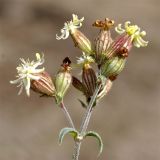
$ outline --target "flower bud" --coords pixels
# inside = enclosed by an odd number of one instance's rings
[[[55,96],[55,89],[54,85],[50,76],[47,72],[43,71],[45,72],[39,73],[37,73],[37,75],[39,78],[39,80],[32,80],[31,83],[31,89],[36,92],[42,94],[43,97],[43,95],[50,96]]]
[[[107,61],[106,62],[102,67],[101,70],[101,74],[105,76],[106,77],[111,77],[116,76],[123,70],[126,60],[125,58],[121,57],[114,57],[112,58]]]
[[[70,65],[71,62],[67,56],[64,60],[60,70],[56,76],[55,79],[56,96],[56,100],[58,104],[62,101],[64,96],[70,85],[72,81],[72,77],[70,73],[71,68]]]
[[[112,86],[112,82],[113,83],[110,79],[106,79],[108,80],[105,80],[105,82],[100,91],[99,90],[99,94],[97,96],[97,101],[98,101],[106,95],[110,90]]]
[[[71,29],[70,33],[72,38],[75,44],[75,46],[82,50],[84,52],[90,55],[90,53],[91,55],[93,51],[92,50],[91,43],[87,37],[81,32],[77,29],[76,30],[75,28],[73,33]]]
[[[95,40],[95,50],[96,62],[98,62],[98,64],[101,64],[104,58],[105,54],[107,50],[110,46],[113,41],[111,37],[110,28],[114,25],[114,21],[112,20],[108,20],[110,19],[106,18],[105,21],[103,21],[97,20],[93,25],[93,26],[101,28],[100,29],[100,31],[96,39]]]

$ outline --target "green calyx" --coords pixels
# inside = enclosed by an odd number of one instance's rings
[[[93,53],[92,46],[90,40],[81,32],[77,29],[75,29],[74,33],[71,33],[71,38],[72,36],[73,42],[74,42],[76,47],[77,47],[87,54],[89,55]]]
[[[63,98],[71,83],[72,79],[72,77],[70,73],[66,71],[67,72],[59,72],[56,76],[55,80],[56,96],[55,95],[57,104],[61,104],[60,103],[63,99]]]
[[[125,65],[126,61],[126,59],[122,57],[123,58],[116,56],[118,57],[114,57],[106,61],[106,64],[105,62],[103,66],[102,64],[101,73],[101,74],[105,76],[106,77],[117,76],[123,69]]]

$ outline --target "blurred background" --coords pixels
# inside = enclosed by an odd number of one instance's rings
[[[75,61],[76,57],[81,55],[81,51],[74,47],[71,39],[57,41],[55,35],[60,32],[64,22],[71,19],[71,14],[73,13],[86,17],[81,30],[93,41],[98,32],[98,30],[90,26],[97,19],[103,19],[107,17],[115,20],[116,24],[125,22],[127,20],[138,25],[148,33],[144,40],[149,40],[149,47],[137,49],[135,47],[131,52],[124,70],[115,82],[111,91],[99,104],[94,112],[89,126],[89,130],[95,130],[102,136],[104,143],[104,150],[100,159],[105,160],[160,160],[160,99],[160,67],[159,69],[160,54],[158,53],[160,49],[159,32],[160,21],[159,17],[160,13],[160,0],[123,0],[119,1],[113,0],[63,0],[59,1],[51,0],[0,0],[0,99],[0,160],[57,160],[69,160],[73,151],[73,140],[67,135],[62,146],[58,146],[58,136],[60,129],[68,125],[62,112],[55,104],[53,100],[49,98],[39,98],[39,95],[32,92],[30,99],[24,93],[17,97],[18,89],[15,85],[10,85],[8,80],[15,80],[16,68],[19,63],[19,57],[34,59],[36,52],[44,52],[45,56],[45,68],[51,75],[55,75],[64,57],[70,56],[71,60]],[[85,110],[80,107],[77,97],[81,98],[83,96],[72,87],[65,97],[65,102],[72,116],[77,127],[80,127],[80,121]],[[98,152],[98,146],[95,140],[88,137],[82,146],[80,160],[95,160]],[[75,72],[77,76],[79,71]]]

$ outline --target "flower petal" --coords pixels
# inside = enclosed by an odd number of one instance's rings
[[[73,33],[74,29],[80,28],[82,25],[82,23],[84,19],[84,17],[83,17],[80,19],[78,19],[78,16],[74,14],[72,14],[73,19],[71,21],[67,22],[64,23],[64,26],[61,30],[61,34],[59,37],[56,33],[56,39],[58,40],[63,39],[67,39],[69,36],[71,30],[71,33]]]
[[[20,60],[22,63],[16,68],[17,70],[18,75],[17,76],[16,75],[17,79],[9,82],[12,84],[16,84],[19,83],[18,87],[21,87],[19,93],[17,94],[21,94],[23,87],[24,87],[28,96],[30,95],[30,92],[31,80],[38,80],[41,78],[38,75],[39,73],[44,72],[45,68],[44,67],[40,69],[37,69],[38,66],[43,64],[44,62],[44,55],[41,56],[39,53],[36,53],[36,61],[30,61],[29,59],[25,60],[22,58],[20,58]]]
[[[26,92],[27,96],[30,96],[30,78],[28,76],[27,78],[23,80],[24,85]]]
[[[35,75],[29,74],[28,77],[29,78],[32,80],[39,80],[40,78],[40,77]]]
[[[141,32],[139,27],[136,25],[129,25],[132,24],[128,21],[126,22],[125,23],[124,28],[123,30],[120,23],[115,29],[117,33],[121,34],[125,32],[126,32],[126,34],[130,36],[133,44],[135,46],[138,48],[142,46],[143,47],[147,46],[148,42],[149,41],[145,41],[141,38],[146,35],[146,32],[144,31]]]
[[[21,82],[22,78],[19,78],[15,80],[11,80],[10,83],[12,84],[16,84]]]
[[[21,83],[20,89],[18,93],[19,96],[22,92],[23,90],[23,85]]]

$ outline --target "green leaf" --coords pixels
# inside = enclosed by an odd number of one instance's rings
[[[77,77],[72,76],[72,85],[77,89],[82,92],[85,96],[88,96],[88,92],[87,89],[81,81],[76,78]]]
[[[80,105],[84,108],[87,108],[87,106],[82,100],[78,99],[78,101],[82,104]]]
[[[103,150],[103,142],[99,134],[93,131],[88,131],[85,135],[85,137],[90,136],[94,137],[98,140],[99,146],[99,152],[98,157],[99,157]]]
[[[86,89],[82,82],[76,78],[77,77],[72,76],[72,84],[75,88],[84,93],[85,93],[85,89]]]
[[[73,128],[69,128],[68,127],[61,129],[61,130],[59,134],[59,144],[61,145],[65,135],[68,134],[69,134],[75,139],[77,137],[78,133],[78,131]]]

